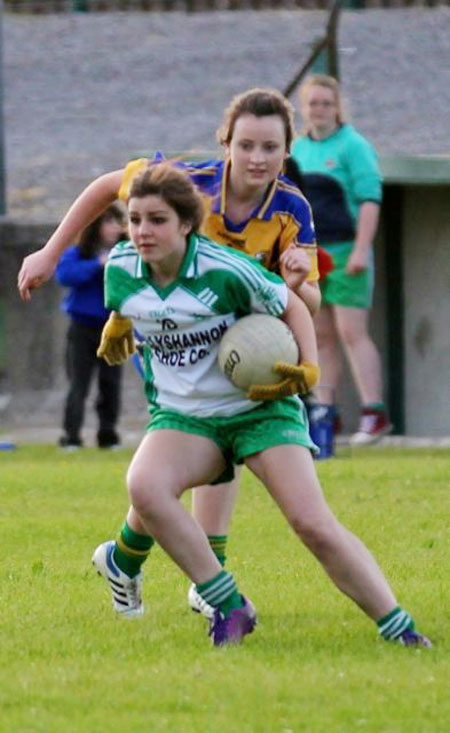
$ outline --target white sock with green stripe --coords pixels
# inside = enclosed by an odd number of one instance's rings
[[[386,640],[395,640],[407,629],[414,630],[414,622],[412,618],[408,613],[398,606],[392,611],[376,622],[381,636]]]

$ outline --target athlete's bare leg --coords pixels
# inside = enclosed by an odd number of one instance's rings
[[[207,535],[227,535],[238,492],[239,481],[241,473],[241,467],[235,467],[235,477],[233,481],[212,486],[195,487],[192,498],[192,511],[193,515],[200,524]]]
[[[342,372],[343,362],[343,356],[334,319],[333,308],[327,305],[323,305],[317,314],[314,319],[314,323],[316,332],[319,356],[319,362],[321,369],[321,385],[327,388],[327,393],[326,400],[323,399],[322,391],[319,388],[316,393],[319,401],[325,401],[329,404],[334,402],[336,395]]]
[[[362,404],[381,403],[383,399],[382,392],[382,373],[380,356],[376,347],[368,332],[368,311],[360,308],[351,307],[333,306],[336,328],[350,366],[353,378]]]
[[[337,587],[356,602],[371,619],[377,620],[391,612],[397,605],[396,599],[376,561],[361,541],[338,522],[327,505],[317,477],[310,451],[300,446],[284,445],[268,449],[248,458],[245,463],[263,482],[301,540],[317,558]]]
[[[151,535],[184,572],[197,584],[206,582],[221,571],[221,566],[211,549],[205,534],[199,524],[184,507],[179,500],[185,489],[214,480],[225,468],[223,456],[215,443],[204,437],[173,430],[159,430],[147,434],[142,441],[129,467],[127,478],[130,499],[140,522],[146,533]]]

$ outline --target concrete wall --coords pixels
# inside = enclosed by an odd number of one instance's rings
[[[3,332],[0,336],[2,343],[4,378],[2,382],[2,393],[11,397],[0,415],[3,425],[14,424],[29,420],[46,422],[47,419],[60,422],[61,402],[59,391],[63,390],[62,351],[64,340],[65,320],[59,309],[61,290],[52,282],[37,292],[30,304],[21,302],[16,286],[18,270],[24,256],[43,245],[54,228],[50,223],[29,223],[25,224],[3,217],[0,224],[0,303],[3,314]]]
[[[378,236],[375,244],[376,266],[376,284],[373,308],[370,317],[370,331],[381,354],[383,368],[385,397],[395,389],[402,390],[399,399],[403,406],[404,433],[411,436],[446,437],[450,436],[450,189],[448,162],[394,159],[389,161],[390,169],[385,171],[391,180],[386,184],[385,193],[389,193],[391,184],[400,191],[398,213],[383,207]],[[358,415],[358,400],[353,383],[346,368],[338,399],[342,411],[344,432],[350,432],[356,427]],[[388,271],[389,247],[400,247],[399,272]],[[388,306],[388,288],[402,288],[403,306]],[[399,232],[399,240],[387,241],[387,231]],[[398,385],[398,375],[403,367],[403,378]],[[395,331],[397,323],[401,328],[401,334]],[[389,220],[393,214],[398,221]],[[421,184],[420,179],[426,179],[426,184]],[[415,169],[411,171],[411,163],[415,164]]]
[[[61,292],[53,282],[35,297],[29,306],[21,301],[16,287],[17,275],[22,260],[25,255],[43,245],[54,228],[51,224],[24,224],[5,218],[0,223],[0,298],[3,306],[5,327],[4,344],[8,387],[15,392],[26,386],[33,390],[50,388],[54,385],[58,369],[60,350],[61,323],[57,315]]]
[[[435,187],[416,186],[406,188],[404,195],[403,227],[404,241],[403,253],[404,289],[405,397],[405,433],[415,435],[450,436],[450,185]]]

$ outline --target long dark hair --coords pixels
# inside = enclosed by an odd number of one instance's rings
[[[126,237],[126,232],[123,212],[118,205],[112,204],[96,219],[84,229],[80,237],[78,245],[81,253],[81,257],[88,259],[96,257],[104,245],[100,237],[100,228],[105,219],[113,218],[123,225],[123,234],[119,235],[117,241]]]

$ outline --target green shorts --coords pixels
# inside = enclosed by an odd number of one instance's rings
[[[246,457],[274,446],[286,444],[297,444],[316,452],[317,448],[310,438],[308,421],[305,408],[300,399],[291,397],[261,404],[253,410],[230,417],[200,418],[162,409],[152,410],[152,418],[147,427],[148,431],[171,429],[197,434],[209,438],[217,444],[223,455],[226,463],[226,468],[219,478],[211,483],[220,483],[232,480],[234,476],[234,464],[241,464]]]
[[[371,308],[374,286],[374,271],[373,258],[366,270],[359,273],[349,275],[344,271],[354,245],[352,241],[325,245],[321,245],[333,259],[334,269],[328,273],[320,284],[323,305],[336,305],[366,309]]]

